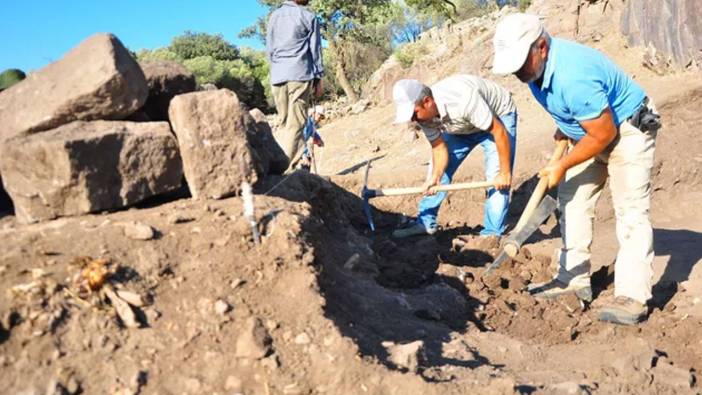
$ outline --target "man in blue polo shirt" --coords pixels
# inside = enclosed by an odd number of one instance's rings
[[[554,279],[548,283],[530,285],[529,290],[535,297],[553,298],[573,292],[581,299],[589,302],[592,297],[590,281],[590,255],[595,205],[608,177],[616,215],[619,249],[615,265],[615,299],[600,311],[600,320],[623,324],[636,324],[645,318],[648,311],[646,304],[651,295],[653,247],[652,229],[649,217],[651,181],[656,131],[660,126],[658,114],[642,89],[607,57],[595,50],[573,42],[550,37],[537,16],[522,14],[513,14],[506,17],[498,24],[493,42],[495,51],[493,72],[497,74],[515,74],[522,82],[527,83],[534,97],[553,118],[558,126],[555,139],[570,139],[570,151],[558,162],[541,170],[540,176],[548,179],[550,187],[559,186],[560,223],[563,245],[558,252],[559,270]]]

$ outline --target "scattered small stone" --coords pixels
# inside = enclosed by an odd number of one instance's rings
[[[590,392],[587,386],[581,385],[577,383],[572,381],[567,381],[569,382],[564,382],[547,386],[545,390],[550,391],[554,393],[572,395],[589,395]]]
[[[66,384],[66,389],[69,394],[78,394],[81,388],[80,382],[77,380],[75,376],[71,376],[68,380]]]
[[[105,295],[109,298],[111,303],[125,327],[130,328],[136,328],[140,326],[138,321],[134,312],[127,302],[122,299],[109,287],[104,288]]]
[[[294,340],[295,344],[302,345],[306,345],[310,343],[311,341],[310,337],[304,331],[296,336]]]
[[[277,356],[278,355],[273,354],[261,360],[261,365],[265,368],[266,368],[270,371],[274,371],[278,369],[280,366],[280,362]]]
[[[279,324],[275,321],[270,319],[266,321],[266,328],[270,331],[272,331],[278,328],[279,326]]]
[[[218,299],[215,303],[214,308],[215,312],[220,315],[223,316],[228,312],[231,310],[231,306],[225,301],[221,299]]]
[[[181,214],[173,214],[169,219],[169,223],[174,224],[186,223],[189,222],[194,221],[194,218],[185,216]]]
[[[244,280],[240,278],[236,278],[231,281],[230,286],[232,289],[236,289],[237,288],[245,283],[245,280]]]
[[[7,270],[7,266],[5,265],[1,265],[0,268],[0,275],[4,274]]]
[[[237,339],[235,356],[243,358],[260,359],[265,357],[272,349],[272,340],[266,329],[261,322],[261,320],[255,317],[250,317],[244,325],[241,335]]]
[[[283,389],[283,394],[290,395],[297,395],[302,393],[302,391],[296,382],[292,384],[286,385]]]
[[[383,342],[382,345],[388,350],[388,360],[397,366],[406,369],[411,372],[416,372],[421,363],[424,358],[424,342],[420,340],[409,343],[400,345],[390,342]]]
[[[117,290],[116,293],[119,297],[128,303],[133,306],[140,307],[145,306],[142,297],[138,294],[130,291],[124,290]]]
[[[152,240],[155,236],[155,231],[150,225],[140,222],[134,221],[132,222],[128,222],[124,224],[124,232],[125,236],[135,240]]]
[[[353,270],[360,259],[360,255],[358,253],[354,253],[351,257],[347,259],[343,266],[345,270]]]

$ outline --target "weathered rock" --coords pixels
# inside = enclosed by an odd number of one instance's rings
[[[236,345],[236,357],[255,359],[260,359],[265,357],[271,350],[271,346],[272,340],[266,329],[258,318],[252,317],[245,322],[241,335],[238,337]]]
[[[29,136],[18,137],[0,145],[0,168],[5,189],[12,198],[18,220],[27,223],[59,217],[119,208],[133,204],[151,196],[176,189],[181,185],[182,167],[176,141],[171,133],[167,123],[137,123],[118,121],[103,121],[87,122],[77,121],[51,131]]]
[[[621,32],[628,37],[630,44],[646,46],[651,45],[657,50],[671,56],[679,65],[684,66],[694,62],[699,66],[702,65],[702,17],[702,3],[698,0],[629,0],[626,4],[621,20]]]
[[[170,120],[178,140],[183,161],[184,173],[193,198],[221,198],[233,195],[240,189],[242,181],[253,183],[261,176],[266,174],[269,168],[268,163],[262,157],[262,143],[254,127],[252,118],[242,106],[234,92],[224,89],[213,91],[203,91],[179,95],[172,100],[169,110]]]
[[[353,114],[359,114],[366,110],[370,105],[370,100],[363,98],[365,99],[361,99],[352,106],[350,112]]]
[[[224,315],[231,310],[231,305],[230,307],[229,303],[222,299],[218,299],[215,303],[214,305],[214,309],[217,314],[222,316]]]
[[[187,69],[179,63],[172,61],[153,61],[151,62],[145,62],[140,64],[146,79],[149,91],[147,100],[142,109],[143,113],[152,121],[168,121],[168,110],[171,99],[177,95],[192,92],[196,90],[196,83],[194,75]]]
[[[308,334],[304,332],[302,332],[296,336],[294,340],[295,344],[302,345],[306,345],[311,343],[311,340]]]
[[[270,163],[269,167],[268,174],[281,174],[287,169],[288,163],[287,157],[282,149],[278,144],[273,136],[272,129],[264,113],[256,107],[248,112],[252,117],[255,123],[255,128],[260,138],[262,147],[265,155]]]
[[[405,344],[395,344],[391,342],[384,342],[383,344],[386,348],[388,352],[388,360],[399,367],[404,368],[411,372],[416,372],[420,364],[424,357],[423,352],[424,342],[420,340]]]
[[[97,34],[84,41],[69,52],[61,59],[30,75],[11,89],[1,92],[0,97],[0,141],[21,135],[52,129],[75,120],[124,119],[143,105],[147,97],[148,88],[142,70],[117,38],[110,34]]]
[[[128,238],[136,240],[152,240],[155,236],[155,232],[153,228],[149,225],[138,221],[134,221],[123,224],[124,228],[124,233]]]
[[[572,381],[564,382],[561,383],[548,385],[544,390],[547,393],[559,394],[568,395],[589,395],[590,393],[589,389],[585,386],[584,386]]]

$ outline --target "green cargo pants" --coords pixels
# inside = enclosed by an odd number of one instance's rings
[[[272,85],[272,92],[278,115],[278,128],[274,134],[276,140],[286,155],[289,161],[286,172],[290,172],[295,169],[301,158],[304,148],[303,130],[307,117],[308,111],[312,97],[313,81],[290,81],[280,85]]]

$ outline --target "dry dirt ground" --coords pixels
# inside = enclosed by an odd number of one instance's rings
[[[428,144],[403,127],[392,125],[392,106],[379,106],[325,125],[321,130],[327,146],[318,152],[319,170],[331,180],[300,172],[287,177],[269,177],[255,186],[260,245],[255,243],[239,197],[216,201],[194,201],[183,192],[124,211],[67,218],[34,225],[19,225],[9,213],[0,219],[0,392],[11,394],[109,393],[208,394],[325,394],[699,393],[702,362],[702,205],[700,164],[702,160],[702,78],[694,73],[657,76],[621,56],[616,60],[639,80],[660,107],[665,126],[658,134],[652,210],[656,251],[654,296],[648,321],[632,328],[599,323],[596,310],[612,296],[612,263],[617,250],[613,212],[607,192],[599,202],[593,249],[595,301],[586,311],[573,299],[545,303],[532,299],[525,290],[527,283],[548,278],[552,272],[550,255],[560,242],[555,217],[548,220],[514,260],[503,265],[493,278],[481,279],[484,267],[499,250],[499,245],[476,238],[482,216],[482,194],[477,191],[454,193],[446,200],[439,217],[443,230],[435,236],[399,241],[387,237],[394,226],[416,210],[417,196],[373,199],[377,233],[368,231],[358,193],[362,185],[364,161],[374,158],[369,187],[419,185],[427,172]],[[535,183],[534,175],[551,150],[552,121],[529,99],[525,86],[513,90],[520,109],[518,152],[510,224],[514,224]],[[81,276],[86,264],[101,259],[107,270],[106,286],[90,293]],[[135,323],[115,312],[119,304],[104,293],[107,288],[139,295],[127,309],[137,314]],[[478,151],[470,156],[457,175],[456,181],[480,180],[482,158]],[[134,223],[150,225],[154,234],[140,235]],[[617,53],[616,40],[607,53]]]

